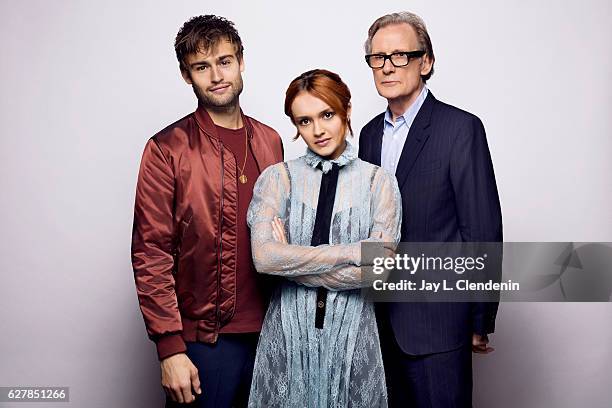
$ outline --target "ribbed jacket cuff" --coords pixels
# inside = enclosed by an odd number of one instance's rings
[[[163,336],[157,339],[156,344],[157,349],[158,357],[160,361],[175,354],[182,353],[186,352],[186,346],[180,334],[172,334]]]

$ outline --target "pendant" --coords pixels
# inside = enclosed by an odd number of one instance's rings
[[[247,182],[247,176],[243,174],[239,177],[239,181],[243,184],[246,184]]]

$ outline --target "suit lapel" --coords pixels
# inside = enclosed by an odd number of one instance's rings
[[[382,165],[381,164],[381,155],[382,143],[384,128],[384,118],[385,114],[383,113],[375,117],[375,122],[373,125],[374,132],[372,132],[371,140],[369,142],[371,147],[370,152],[369,162],[378,166]]]
[[[406,181],[411,170],[422,149],[430,135],[430,131],[429,127],[434,105],[436,100],[430,90],[427,96],[415,118],[411,126],[406,140],[402,150],[396,171],[396,176],[400,190]],[[380,152],[378,156],[380,162]]]

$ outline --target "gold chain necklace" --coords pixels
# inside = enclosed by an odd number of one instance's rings
[[[245,132],[245,153],[244,162],[241,170],[240,171],[240,175],[238,179],[239,179],[240,183],[245,184],[246,184],[248,180],[246,174],[245,176],[244,172],[246,165],[248,154],[248,133],[245,126],[244,128]]]

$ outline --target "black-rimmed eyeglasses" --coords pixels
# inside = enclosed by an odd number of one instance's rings
[[[365,60],[370,67],[374,69],[378,69],[383,67],[387,59],[391,60],[392,65],[396,67],[402,67],[408,65],[412,58],[419,58],[425,54],[425,50],[414,50],[416,51],[397,52],[390,54],[369,54],[365,56]]]

